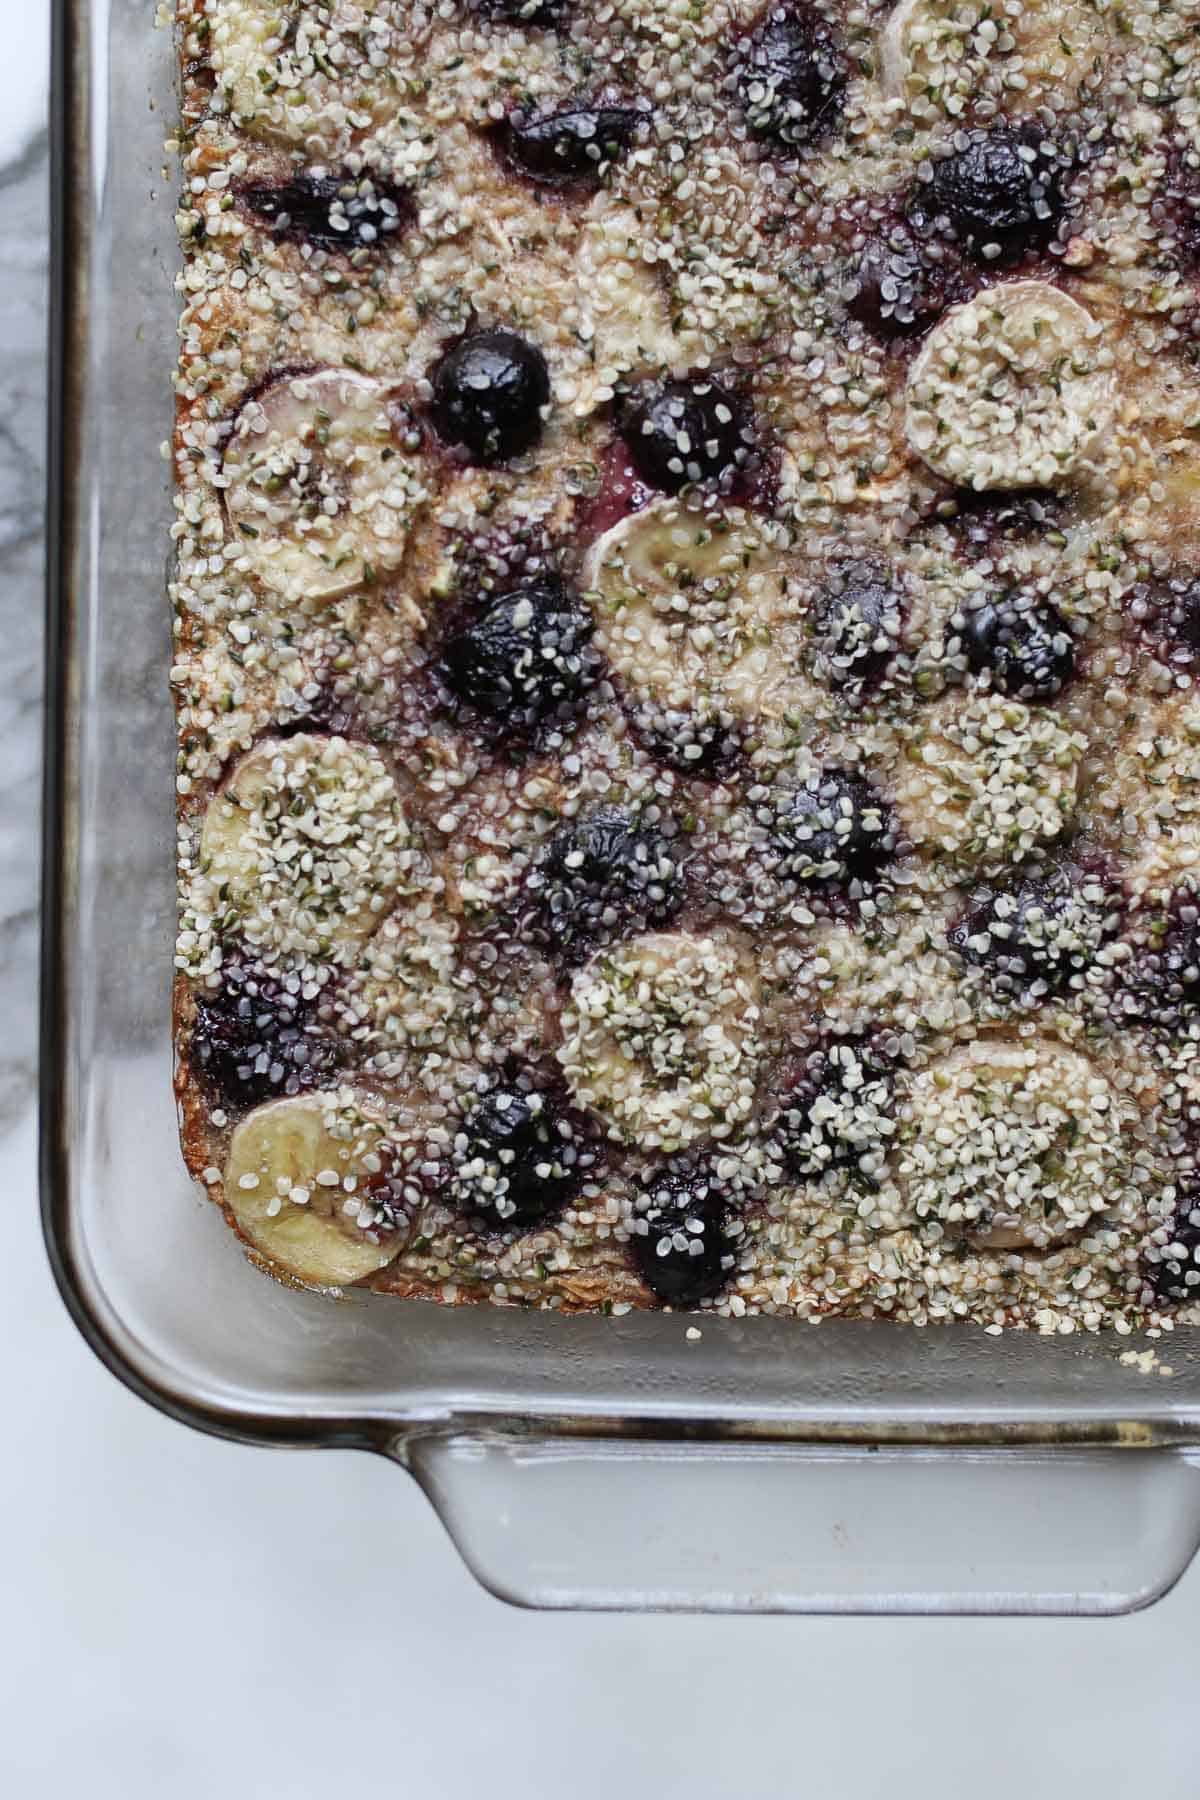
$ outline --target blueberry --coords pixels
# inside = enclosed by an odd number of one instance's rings
[[[826,770],[796,789],[769,819],[770,843],[778,858],[778,874],[801,884],[842,884],[876,877],[895,849],[895,834],[888,809],[866,779],[838,770]]]
[[[739,401],[713,377],[704,376],[657,384],[632,396],[622,410],[621,433],[640,477],[650,486],[672,494],[688,483],[717,480],[746,459],[746,428]]]
[[[670,840],[654,826],[638,824],[626,813],[608,808],[583,819],[567,821],[555,831],[528,873],[523,896],[531,908],[530,935],[570,956],[588,952],[592,946],[626,931],[665,924],[682,904],[682,884],[677,855]]]
[[[506,23],[537,26],[554,26],[560,23],[567,10],[568,0],[469,0],[470,7],[477,15]]]
[[[408,1231],[414,1217],[430,1194],[433,1184],[411,1154],[406,1155],[396,1145],[384,1143],[378,1146],[372,1159],[374,1166],[369,1169],[360,1167],[357,1173],[356,1196],[365,1204],[380,1211],[393,1228]]]
[[[239,189],[241,201],[277,235],[328,249],[348,251],[374,248],[410,224],[416,212],[410,192],[379,176],[333,176],[311,172],[300,173],[284,183],[248,182]]]
[[[1139,585],[1133,595],[1133,611],[1165,640],[1170,661],[1189,667],[1200,652],[1200,572],[1180,569],[1166,577]]]
[[[740,732],[731,715],[713,715],[652,703],[643,703],[632,710],[632,724],[637,737],[650,754],[663,765],[685,776],[710,781],[721,780],[734,770],[740,751]]]
[[[727,1205],[719,1185],[703,1172],[665,1172],[650,1181],[634,1200],[631,1243],[634,1261],[644,1282],[658,1298],[671,1305],[691,1305],[718,1292],[726,1285],[734,1263],[734,1249],[727,1231]]]
[[[577,1127],[551,1097],[519,1081],[491,1091],[472,1107],[455,1139],[452,1155],[451,1192],[458,1206],[501,1230],[535,1225],[560,1209],[575,1196],[593,1159]]]
[[[481,714],[508,727],[530,726],[559,710],[571,707],[597,678],[599,663],[589,647],[595,624],[584,602],[554,577],[532,579],[487,600],[479,612],[445,637],[441,649],[439,669],[449,691]]]
[[[1144,1248],[1142,1259],[1142,1272],[1156,1302],[1173,1304],[1194,1303],[1200,1299],[1200,1191],[1194,1185],[1186,1187],[1176,1206],[1170,1225],[1158,1227]]]
[[[965,297],[966,289],[954,264],[917,241],[905,230],[898,228],[868,240],[849,273],[847,305],[848,314],[883,343],[914,336],[930,327],[948,306]]]
[[[1162,590],[1165,621],[1176,639],[1190,650],[1200,650],[1200,572],[1189,572],[1168,579]]]
[[[1060,530],[1064,512],[1069,504],[1064,495],[1046,487],[1015,490],[957,489],[949,500],[939,503],[938,513],[947,517],[952,529],[972,551],[982,555],[992,554],[998,544],[1025,542]]]
[[[232,1109],[242,1108],[319,1084],[337,1063],[336,1049],[316,1017],[320,997],[306,993],[298,975],[269,969],[257,961],[231,954],[222,965],[220,985],[215,989],[197,992],[190,1048],[194,1064],[216,1101]]]
[[[903,615],[903,594],[887,570],[871,562],[851,562],[837,567],[813,600],[812,615],[816,630],[816,671],[834,690],[861,689],[881,676],[895,653]]]
[[[1067,624],[1055,606],[1048,601],[1032,596],[1015,593],[983,600],[953,617],[951,625],[974,673],[989,672],[996,687],[1006,695],[1028,701],[1045,701],[1056,697],[1071,678],[1075,664],[1074,640]]]
[[[1118,981],[1113,997],[1113,1012],[1124,1021],[1176,1032],[1193,1018],[1200,1003],[1200,908],[1194,895],[1183,892],[1173,896],[1163,910],[1137,928],[1129,958],[1118,967]]]
[[[464,448],[474,462],[487,465],[508,461],[528,450],[539,440],[543,428],[542,409],[549,404],[551,393],[548,366],[540,349],[511,330],[493,329],[467,335],[445,354],[433,372],[433,417],[439,435],[447,442]]]
[[[740,45],[736,70],[736,89],[750,131],[755,137],[789,153],[817,141],[835,128],[848,78],[841,40],[829,22],[807,0],[787,0],[786,4],[773,4],[751,35]]]
[[[607,167],[623,153],[647,112],[631,107],[603,106],[575,106],[549,114],[530,116],[520,113],[512,115],[498,133],[500,147],[509,163],[536,181],[547,184],[598,183]]]
[[[811,1052],[799,1070],[792,1072],[782,1096],[775,1131],[789,1173],[804,1178],[818,1178],[831,1170],[849,1168],[871,1180],[879,1175],[894,1128],[894,1064],[873,1039],[859,1036],[832,1039]]]
[[[1168,153],[1165,177],[1160,193],[1152,203],[1151,217],[1158,224],[1160,235],[1168,239],[1173,251],[1173,260],[1186,276],[1193,277],[1200,274],[1200,157],[1194,152]]]
[[[909,206],[912,218],[922,229],[947,229],[977,262],[1012,261],[1031,250],[1044,248],[1055,235],[1066,210],[1060,165],[1043,151],[1036,137],[1026,137],[1002,125],[989,131],[973,130],[965,147],[933,164],[931,176],[916,191]]]
[[[1076,871],[1059,869],[1009,888],[992,891],[950,926],[947,936],[950,944],[966,962],[987,971],[1003,994],[1040,996],[1062,992],[1093,963],[1098,951],[1115,932],[1118,921],[1113,902],[1100,883]]]

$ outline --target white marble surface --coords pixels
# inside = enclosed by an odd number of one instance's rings
[[[51,1287],[35,1219],[32,1120],[40,469],[43,395],[45,150],[37,121],[44,0],[6,1],[18,24],[0,67],[0,583],[7,679],[0,690],[0,1019],[0,1177],[11,1220],[0,1259],[0,1374],[7,1431],[0,1467],[0,1522],[7,1628],[0,1639],[0,1790],[32,1800],[86,1793],[90,1800],[264,1800],[386,1790],[446,1800],[483,1794],[661,1795],[666,1800],[782,1793],[835,1800],[1070,1795],[1191,1800],[1200,1789],[1193,1724],[1200,1655],[1200,1567],[1153,1611],[1117,1623],[740,1620],[537,1616],[508,1611],[472,1585],[418,1491],[391,1465],[351,1455],[288,1456],[208,1442],[152,1414],[108,1377],[77,1338]]]

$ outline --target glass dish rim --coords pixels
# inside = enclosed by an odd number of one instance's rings
[[[417,1416],[244,1411],[208,1404],[178,1371],[154,1370],[123,1341],[119,1320],[108,1317],[80,1257],[72,1228],[71,1146],[66,1136],[72,989],[69,906],[78,842],[75,714],[79,693],[76,632],[76,573],[82,549],[87,450],[77,425],[86,404],[89,288],[96,217],[91,100],[105,6],[90,0],[53,0],[51,154],[50,444],[47,491],[47,648],[42,885],[40,1156],[44,1230],[52,1266],[65,1303],[86,1340],[114,1374],[148,1403],[199,1429],[246,1442],[394,1446],[398,1436],[429,1423]],[[1037,1407],[988,1417],[850,1422],[842,1429],[744,1412],[741,1417],[554,1410],[553,1402],[494,1412],[455,1411],[455,1427],[525,1426],[569,1436],[806,1443],[917,1443],[961,1446],[1163,1444],[1200,1443],[1200,1399],[1178,1407],[1160,1387],[1146,1389],[1146,1406],[1132,1416],[1127,1399],[1049,1420]]]

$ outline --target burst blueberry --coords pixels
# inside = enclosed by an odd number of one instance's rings
[[[965,297],[967,290],[959,274],[955,257],[948,258],[914,239],[910,232],[898,227],[869,239],[852,263],[847,274],[847,312],[884,344],[911,337],[927,329],[955,301]]]
[[[804,1179],[817,1179],[834,1170],[851,1169],[871,1181],[879,1176],[894,1129],[894,1060],[873,1036],[834,1037],[815,1047],[788,1076],[779,1099],[775,1133],[788,1173]]]
[[[1167,1032],[1179,1031],[1195,1019],[1200,1003],[1200,907],[1195,896],[1185,891],[1174,894],[1160,912],[1130,921],[1130,955],[1117,964],[1112,1004],[1116,1017]]]
[[[618,809],[606,809],[584,818],[565,822],[553,834],[528,874],[523,898],[530,909],[530,935],[560,953],[574,958],[597,944],[634,929],[665,925],[682,904],[683,893],[678,854],[673,841],[656,826],[641,823]]]
[[[776,872],[783,878],[804,885],[841,885],[874,879],[894,853],[896,839],[890,812],[871,784],[859,776],[838,770],[828,770],[813,776],[779,803],[768,821],[771,847],[777,860]]]
[[[559,25],[568,11],[569,0],[469,0],[470,8],[478,15],[504,23],[517,25],[550,27]]]
[[[936,515],[943,517],[969,554],[983,557],[997,554],[1002,545],[1028,542],[1035,539],[1061,537],[1064,516],[1070,511],[1071,500],[1063,494],[1047,488],[1008,490],[960,488],[948,499],[939,503]]]
[[[903,613],[903,593],[885,568],[870,562],[851,562],[835,568],[813,599],[812,614],[816,637],[816,672],[835,690],[860,690],[881,677],[896,650]]]
[[[443,681],[457,699],[505,727],[530,726],[575,705],[597,676],[600,665],[590,646],[595,624],[583,600],[556,578],[548,576],[528,581],[483,601],[476,612],[450,632],[441,645],[440,665]]]
[[[840,37],[827,19],[805,0],[790,0],[785,4],[773,4],[757,27],[740,46],[736,61],[735,84],[746,123],[753,136],[788,155],[815,143],[835,129],[849,76]]]
[[[631,709],[631,720],[639,741],[658,762],[682,775],[706,781],[720,780],[733,772],[739,757],[742,735],[739,725],[730,715],[701,712],[645,701]]]
[[[1000,994],[1047,997],[1079,984],[1104,944],[1116,934],[1120,915],[1111,895],[1098,879],[1064,867],[1009,887],[989,891],[949,927],[948,942],[967,963],[987,971]]]
[[[1161,653],[1174,664],[1190,668],[1200,653],[1200,571],[1180,567],[1157,579],[1138,584],[1131,597],[1131,612],[1161,640]]]
[[[636,1196],[631,1224],[631,1243],[634,1261],[644,1282],[658,1298],[673,1306],[691,1306],[722,1291],[732,1274],[736,1255],[728,1229],[729,1206],[718,1182],[704,1171],[666,1172],[651,1180]]]
[[[337,1065],[336,1045],[318,1017],[320,994],[310,991],[298,973],[272,969],[253,958],[227,953],[216,989],[202,989],[196,994],[191,1049],[195,1064],[215,1100],[231,1110],[243,1108],[319,1085]]]
[[[951,627],[954,638],[961,644],[973,672],[988,672],[997,688],[1010,697],[1039,702],[1055,698],[1071,678],[1075,665],[1074,636],[1054,604],[1037,596],[1015,593],[981,600],[954,616]]]
[[[1200,1190],[1194,1182],[1186,1186],[1176,1205],[1169,1226],[1158,1227],[1151,1235],[1142,1254],[1142,1272],[1155,1302],[1172,1306],[1200,1302]]]
[[[398,234],[414,220],[416,208],[410,192],[381,176],[332,175],[309,170],[278,183],[249,180],[237,190],[241,202],[279,237],[312,244],[326,250],[357,251],[374,249]]]
[[[500,1229],[529,1228],[556,1213],[575,1196],[593,1159],[577,1126],[551,1096],[518,1082],[489,1091],[468,1112],[453,1144],[451,1186],[456,1205]]]
[[[1046,153],[1037,137],[1001,126],[970,132],[965,146],[934,162],[928,180],[920,184],[911,199],[910,214],[920,229],[945,229],[977,262],[1012,261],[1030,251],[1044,248],[1055,235],[1066,211],[1062,167],[1055,155]]]
[[[538,183],[553,185],[598,184],[606,169],[626,151],[640,123],[649,116],[644,110],[626,106],[580,106],[543,114],[515,113],[498,129],[497,140],[507,162]]]

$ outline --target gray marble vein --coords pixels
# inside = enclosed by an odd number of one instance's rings
[[[35,1072],[39,790],[42,680],[42,549],[45,436],[48,244],[46,136],[43,131],[0,168],[0,263],[6,273],[0,291],[0,599],[6,679],[0,686],[0,1127],[6,1126],[29,1103]]]

